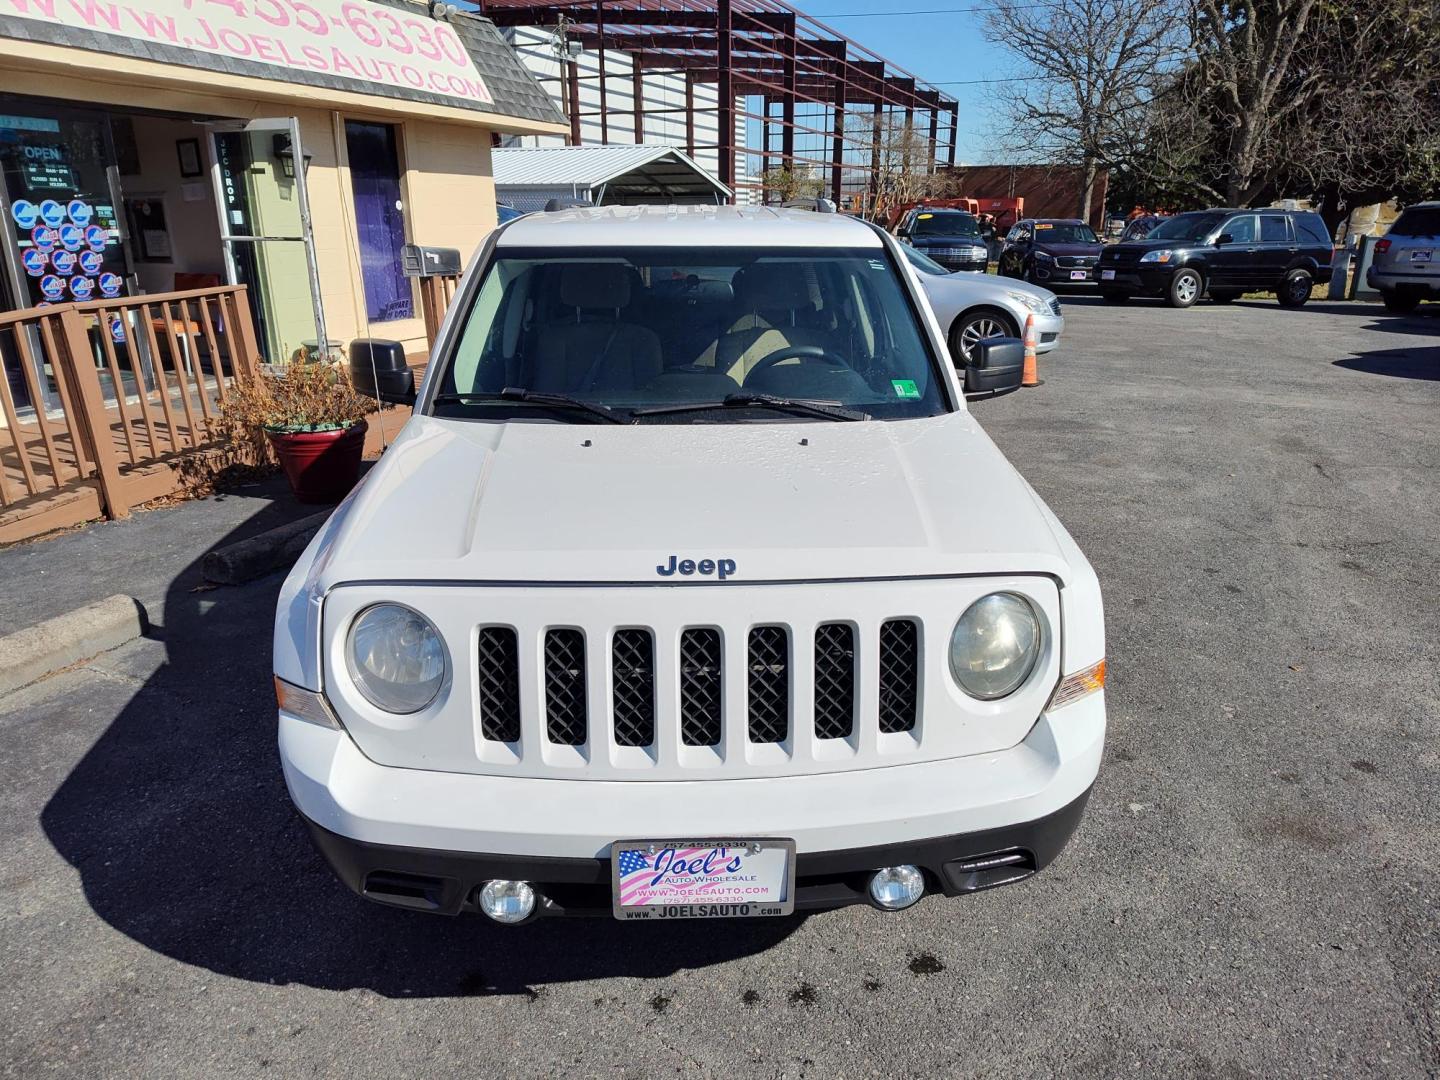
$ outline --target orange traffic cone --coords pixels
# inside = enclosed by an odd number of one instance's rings
[[[1024,352],[1022,378],[1021,387],[1033,387],[1042,385],[1042,380],[1038,377],[1036,348],[1038,339],[1034,324],[1034,314],[1027,316],[1024,331]]]

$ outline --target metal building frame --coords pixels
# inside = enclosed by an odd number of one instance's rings
[[[882,168],[882,145],[896,130],[909,131],[908,142],[928,141],[928,171],[955,164],[958,101],[822,23],[776,0],[476,0],[481,13],[502,27],[551,27],[598,55],[600,74],[582,75],[573,59],[563,61],[556,98],[564,100],[571,127],[571,142],[579,143],[582,118],[598,119],[602,142],[609,142],[607,84],[625,75],[606,74],[605,50],[620,50],[634,61],[633,88],[635,142],[644,141],[644,117],[683,112],[686,122],[686,151],[717,150],[721,182],[732,190],[761,187],[736,176],[738,158],[760,162],[756,174],[784,166],[819,174],[836,203],[854,201],[867,210],[873,202]],[[645,71],[684,74],[687,101],[683,109],[645,100],[642,84]],[[696,146],[694,85],[714,84],[719,144]],[[599,110],[581,112],[578,86],[585,80],[598,81]]]

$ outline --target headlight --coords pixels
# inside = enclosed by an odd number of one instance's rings
[[[1050,262],[1054,262],[1054,256],[1044,251],[1036,251],[1034,254],[1034,258],[1039,261]]]
[[[993,593],[978,600],[967,609],[957,622],[950,641],[949,660],[951,672],[958,685],[971,696],[984,700],[992,700],[1008,696],[1023,684],[1033,669],[1040,652],[1041,632],[1039,620],[1028,601],[1014,593]]]
[[[436,698],[444,682],[448,665],[448,656],[441,636],[430,621],[410,608],[398,604],[384,603],[369,607],[356,618],[350,630],[347,652],[347,663],[350,675],[363,696],[374,706],[389,713],[406,714],[421,711]]]
[[[1010,292],[1006,295],[1012,300],[1024,306],[1031,311],[1037,313],[1048,313],[1049,309],[1048,302],[1044,299],[1030,294],[1018,292]]]
[[[1143,263],[1168,263],[1171,259],[1174,253],[1171,249],[1161,249],[1144,252],[1139,261]]]

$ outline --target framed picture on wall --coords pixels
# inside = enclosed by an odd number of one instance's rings
[[[171,262],[173,254],[163,198],[156,196],[134,196],[125,199],[125,208],[129,219],[135,257],[144,262]]]
[[[177,139],[176,146],[179,163],[180,177],[185,178],[194,178],[203,175],[203,167],[200,150],[200,142],[198,138]]]

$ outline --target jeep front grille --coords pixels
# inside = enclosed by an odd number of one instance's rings
[[[584,745],[587,737],[587,722],[585,644],[584,635],[577,629],[566,628],[549,630],[545,636],[544,655],[544,673],[547,731],[550,742],[574,746]]]
[[[679,655],[680,725],[682,742],[687,746],[705,747],[719,745],[722,733],[722,696],[721,640],[718,631],[711,629],[688,629],[681,634]]]
[[[783,626],[760,626],[750,630],[748,653],[748,712],[750,740],[755,743],[780,743],[787,738],[789,726],[789,675],[788,636]]]
[[[610,651],[610,726],[616,746],[651,747],[656,743],[659,694],[655,634],[646,628],[631,627],[615,630]],[[687,628],[680,635],[675,671],[680,743],[688,747],[717,747],[724,741],[724,668],[721,633],[711,628]],[[777,625],[753,626],[747,636],[744,678],[746,737],[753,744],[781,744],[791,737],[792,646],[789,628]],[[813,730],[815,739],[850,739],[860,725],[860,670],[856,628],[850,623],[828,622],[815,627],[813,642]],[[591,737],[587,704],[588,671],[585,636],[574,628],[551,628],[544,633],[543,668],[545,731],[550,743],[582,747]],[[886,621],[879,628],[878,647],[869,654],[878,695],[878,729],[886,734],[913,731],[917,720],[920,671],[918,622],[908,619]],[[481,736],[489,741],[513,743],[521,737],[521,669],[516,632],[508,627],[490,627],[480,629],[477,668]]]
[[[520,710],[518,656],[516,633],[512,628],[491,626],[480,629],[478,649],[478,683],[481,732],[484,738],[502,742],[514,742],[520,739]]]
[[[814,729],[817,738],[848,738],[854,729],[855,689],[854,629],[846,623],[826,623],[816,629],[815,639],[814,680]]]
[[[612,651],[613,700],[613,729],[617,745],[642,747],[651,745],[654,741],[655,723],[653,644],[651,633],[646,629],[628,628],[615,632]]]
[[[918,700],[919,650],[917,624],[910,620],[891,620],[882,625],[880,635],[879,715],[881,732],[890,733],[909,731],[915,727]]]

